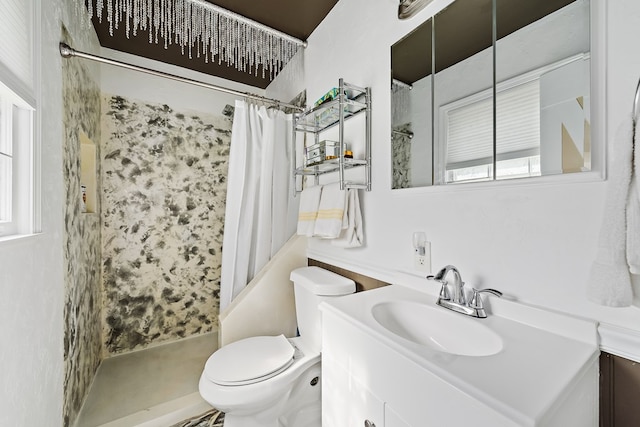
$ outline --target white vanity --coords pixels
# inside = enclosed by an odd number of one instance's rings
[[[407,285],[393,285],[352,295],[321,305],[323,316],[323,352],[322,359],[323,381],[323,427],[523,426],[594,427],[598,425],[598,349],[595,323],[527,306],[504,299],[485,298],[488,315],[485,319],[473,318],[436,305],[438,287],[431,281],[421,279]]]

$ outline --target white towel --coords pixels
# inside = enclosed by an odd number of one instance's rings
[[[297,227],[297,234],[310,237],[314,234],[315,227],[322,190],[322,186],[315,186],[306,188],[301,192],[299,206],[299,211]]]
[[[323,187],[318,210],[318,215],[315,224],[314,236],[329,239],[334,239],[338,237],[342,231],[347,192],[340,189],[339,183],[333,183]]]
[[[361,247],[363,243],[363,237],[362,218],[359,199],[359,194],[357,189],[348,189],[347,205],[343,219],[343,229],[338,239],[332,240],[332,245],[345,248],[350,248]]]
[[[638,142],[640,139],[640,127],[636,123],[634,147],[634,161],[633,159],[634,168],[632,174],[629,196],[627,207],[627,257],[630,273],[636,275],[640,275],[640,145]]]
[[[632,172],[631,168],[633,139],[633,128],[632,121],[628,117],[619,129],[614,140],[610,144],[612,156],[609,170],[610,174],[607,184],[602,226],[600,232],[597,257],[592,265],[587,286],[587,294],[590,300],[602,305],[617,307],[623,307],[631,305],[633,300],[633,295],[627,259],[627,243],[626,209]]]

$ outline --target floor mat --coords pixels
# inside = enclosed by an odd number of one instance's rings
[[[178,423],[171,426],[172,427],[223,427],[224,423],[224,413],[215,409],[212,410],[191,419],[182,421]]]

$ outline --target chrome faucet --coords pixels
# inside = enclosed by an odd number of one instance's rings
[[[441,284],[441,288],[437,303],[438,305],[460,313],[479,318],[486,318],[487,316],[480,293],[488,293],[499,297],[503,296],[501,292],[493,289],[484,289],[482,290],[472,289],[473,294],[471,299],[467,304],[464,287],[464,283],[457,268],[452,265],[448,265],[443,268],[434,276],[427,276],[427,279],[431,279]],[[453,298],[451,298],[448,287],[448,282],[444,279],[450,271],[454,275],[454,280],[452,284],[453,288]]]
[[[447,265],[438,272],[432,279],[442,284],[446,294],[446,286],[448,282],[445,279],[446,275],[450,272],[452,273],[454,278],[453,287],[453,298],[445,298],[445,300],[449,300],[457,304],[466,305],[466,300],[464,292],[464,283],[459,272],[455,266],[451,265]]]

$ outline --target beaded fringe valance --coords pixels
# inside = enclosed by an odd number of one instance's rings
[[[262,64],[262,78],[268,74],[271,79],[288,63],[303,43],[299,40],[275,31],[270,28],[203,0],[77,0],[82,6],[86,5],[90,16],[95,17],[101,22],[105,17],[109,25],[109,30],[112,37],[114,30],[124,25],[127,39],[131,35],[136,36],[139,30],[148,31],[150,43],[163,43],[165,48],[172,44],[180,45],[183,55],[188,54],[189,58],[204,56],[205,62],[213,61],[235,67],[239,71],[258,74],[258,68]]]

